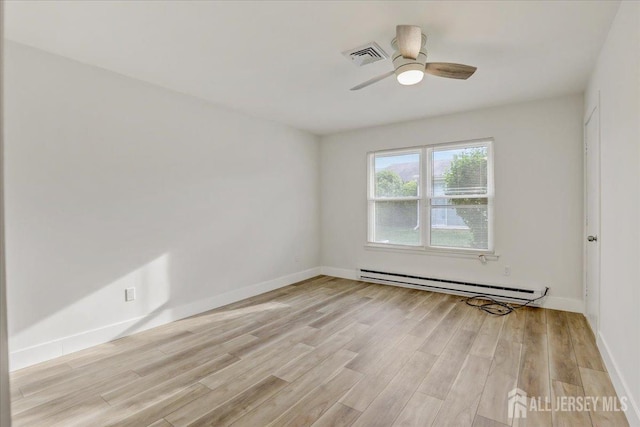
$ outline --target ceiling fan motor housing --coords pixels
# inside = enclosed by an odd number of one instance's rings
[[[427,59],[427,54],[426,50],[422,49],[419,53],[417,59],[407,58],[403,57],[401,53],[397,51],[394,52],[393,57],[393,63],[396,75],[396,76],[406,71],[413,70],[423,71],[424,72]]]

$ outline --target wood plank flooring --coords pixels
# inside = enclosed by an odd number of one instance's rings
[[[550,397],[616,396],[590,330],[582,315],[527,307],[504,317],[495,317],[463,304],[461,297],[321,276],[189,318],[12,373],[12,402],[14,426],[299,426],[589,426],[628,426],[624,414],[597,407],[589,411],[561,411],[529,412],[527,419],[508,419],[507,393],[517,386],[532,396]]]

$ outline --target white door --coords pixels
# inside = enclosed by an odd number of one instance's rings
[[[600,283],[600,141],[599,118],[599,107],[595,107],[591,113],[585,125],[586,208],[586,282],[585,296],[586,306],[586,316],[595,335],[598,331]]]

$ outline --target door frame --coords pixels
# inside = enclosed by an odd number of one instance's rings
[[[587,173],[587,125],[596,113],[597,114],[598,126],[598,134],[597,132],[598,144],[597,160],[598,170],[598,201],[597,205],[598,215],[598,244],[597,248],[598,260],[598,287],[601,288],[601,243],[600,239],[601,229],[601,139],[601,122],[600,93],[598,90],[594,105],[590,106],[586,111],[583,123],[583,166],[584,198],[583,203],[584,207],[583,220],[583,231],[582,235],[583,247],[583,284],[584,314],[587,318],[587,322],[592,329],[595,336],[598,336],[600,321],[600,289],[598,289],[598,298],[596,302],[597,310],[597,315],[595,329],[589,320],[587,310],[588,305],[587,296],[587,281],[588,259],[587,255],[588,247],[587,234],[588,236],[587,224],[588,202]]]

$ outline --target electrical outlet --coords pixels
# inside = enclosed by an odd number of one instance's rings
[[[131,287],[133,288],[126,288],[125,291],[125,300],[126,302],[133,301],[136,299],[136,294],[135,287]]]
[[[509,266],[505,266],[504,269],[504,276],[510,276],[511,274],[511,267]]]

